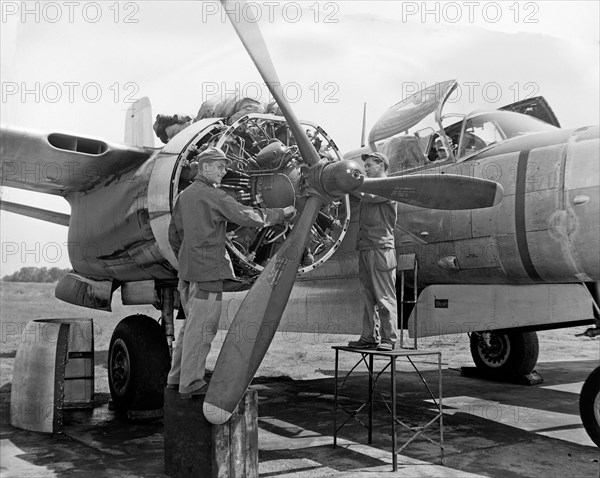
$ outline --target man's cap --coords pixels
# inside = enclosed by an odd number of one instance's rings
[[[199,164],[217,161],[217,160],[221,160],[226,161],[227,165],[231,164],[232,160],[227,157],[223,151],[214,147],[210,147],[203,151],[197,158]]]
[[[361,155],[361,160],[362,158],[363,162],[370,158],[372,158],[379,162],[385,163],[384,164],[387,170],[389,167],[389,161],[387,157],[387,156],[382,153],[378,152],[373,152],[371,153],[366,153]]]

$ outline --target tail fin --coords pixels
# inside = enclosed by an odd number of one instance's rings
[[[152,116],[152,110],[150,101],[148,97],[142,97],[129,107],[126,114],[125,127],[124,142],[129,145],[144,147],[154,147],[154,136]]]

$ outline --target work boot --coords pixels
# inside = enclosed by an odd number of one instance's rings
[[[192,397],[196,397],[205,394],[207,390],[208,384],[205,384],[200,388],[189,393],[180,393],[180,399],[191,399]]]
[[[387,342],[381,342],[377,348],[378,351],[393,351],[394,349],[394,344]]]
[[[352,348],[365,349],[376,349],[379,345],[378,343],[374,342],[368,342],[360,338],[359,340],[355,341],[351,341],[348,343],[348,347]]]

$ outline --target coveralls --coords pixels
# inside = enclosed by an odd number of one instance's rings
[[[365,306],[363,315],[361,341],[369,343],[388,343],[394,345],[397,340],[397,307],[395,286],[396,282],[396,268],[397,264],[394,241],[394,229],[397,217],[396,202],[381,197],[369,195],[361,195],[359,214],[359,229],[357,237],[357,248],[359,252],[359,279],[364,292]]]
[[[173,354],[172,365],[167,381],[168,385],[179,384],[179,393],[190,394],[200,389],[206,384],[204,380],[206,359],[217,331],[221,312],[223,281],[235,279],[234,271],[226,246],[226,226],[228,221],[244,226],[261,227],[284,223],[284,212],[282,208],[258,209],[242,205],[203,176],[197,176],[194,182],[179,195],[174,206],[169,229],[169,242],[179,260],[179,289],[181,303],[186,316],[185,324],[180,331]]]

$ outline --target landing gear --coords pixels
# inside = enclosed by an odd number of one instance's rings
[[[539,344],[536,332],[516,332],[503,334],[492,332],[473,332],[470,338],[470,347],[472,356],[478,370],[483,377],[495,380],[506,380],[521,377],[532,373],[537,362],[539,351]]]
[[[588,434],[597,446],[600,447],[600,367],[597,367],[588,377],[584,383],[580,395],[579,408],[582,422]]]
[[[145,315],[132,315],[119,322],[113,333],[110,343],[108,361],[108,372],[109,386],[114,407],[123,410],[154,410],[162,408],[164,402],[163,395],[167,377],[170,367],[170,354],[163,330],[157,321]]]

